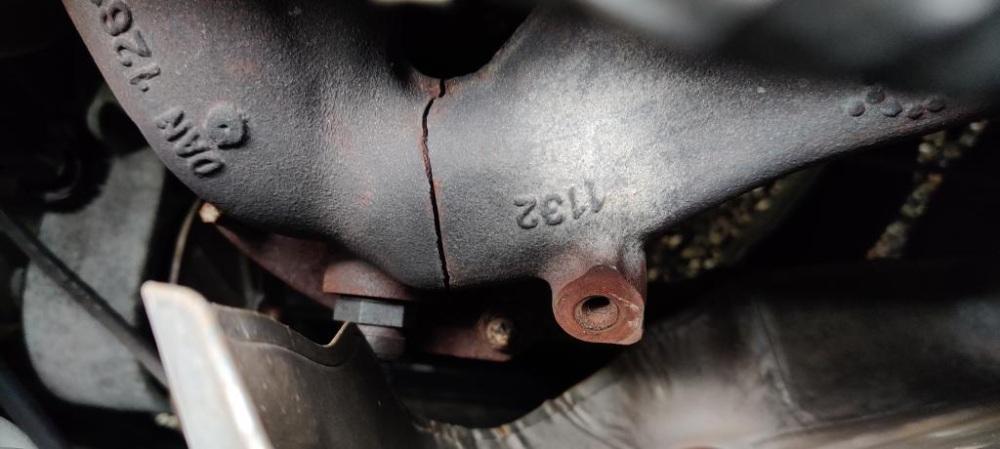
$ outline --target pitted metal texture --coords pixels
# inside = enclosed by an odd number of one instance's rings
[[[374,262],[406,283],[425,288],[443,288],[428,182],[422,152],[422,116],[429,97],[436,95],[437,82],[429,83],[432,93],[425,93],[418,77],[395,73],[385,56],[383,25],[358,1],[261,2],[250,0],[204,1],[70,0],[64,3],[116,96],[164,162],[187,186],[228,215],[261,228],[312,236],[343,245],[347,251]]]
[[[228,217],[264,230],[314,239],[373,265],[407,286],[423,289],[459,288],[526,278],[542,278],[552,286],[556,316],[561,301],[572,306],[589,297],[625,298],[629,310],[604,333],[567,331],[584,340],[623,343],[636,342],[635,320],[641,323],[645,281],[644,241],[672,223],[776,176],[835,155],[927,131],[975,116],[983,107],[928,94],[901,93],[858,82],[805,78],[770,69],[678,53],[572,9],[538,6],[487,66],[468,76],[444,81],[426,78],[387,52],[388,23],[377,8],[360,1],[65,0],[65,5],[115,93],[167,166],[184,182]],[[596,285],[589,272],[617,279],[590,292],[579,285]],[[569,287],[578,300],[564,298]]]

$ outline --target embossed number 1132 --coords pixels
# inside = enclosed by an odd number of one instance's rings
[[[558,193],[552,193],[538,198],[531,196],[520,196],[514,199],[514,205],[519,208],[516,221],[519,227],[526,229],[532,229],[543,223],[549,226],[556,226],[564,223],[570,216],[575,220],[580,218],[588,212],[599,213],[604,206],[606,196],[600,195],[592,181],[586,181],[583,188],[573,186],[568,189],[565,195]]]

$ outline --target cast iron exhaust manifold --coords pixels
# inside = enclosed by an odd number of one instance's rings
[[[556,319],[569,334],[587,341],[628,344],[641,338],[645,288],[644,241],[664,227],[768,179],[830,156],[971,118],[981,107],[960,105],[938,96],[890,92],[876,85],[805,78],[734,63],[677,54],[592,18],[555,6],[537,7],[488,65],[471,75],[442,82],[390,62],[386,50],[388,27],[375,8],[361,1],[153,0],[63,0],[112,90],[167,166],[196,193],[234,220],[271,231],[317,239],[371,264],[402,283],[418,289],[458,288],[522,278],[542,278],[551,285]]]

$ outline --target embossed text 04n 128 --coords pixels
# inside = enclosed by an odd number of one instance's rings
[[[514,199],[514,204],[518,209],[516,221],[519,227],[526,229],[532,229],[543,223],[549,226],[557,226],[566,222],[570,217],[574,220],[579,219],[588,213],[597,214],[603,209],[607,196],[600,195],[593,181],[585,181],[583,189],[573,185],[564,193],[551,193],[541,197],[527,196],[519,196]]]
[[[127,69],[125,74],[130,84],[145,92],[150,88],[149,81],[160,75],[161,71],[157,63],[151,60],[153,54],[141,31],[134,23],[132,11],[128,5],[122,0],[90,0],[90,2],[99,8],[99,18],[103,31],[112,37],[111,46],[120,64]]]
[[[187,161],[192,172],[199,177],[213,176],[223,170],[224,162],[219,151],[242,146],[247,138],[246,118],[234,105],[223,101],[210,108],[201,124],[196,124],[181,107],[173,107],[155,118],[155,124],[164,138],[169,142],[174,153],[179,157]]]

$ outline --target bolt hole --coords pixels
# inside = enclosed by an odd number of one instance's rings
[[[611,301],[607,297],[601,296],[594,296],[585,299],[581,306],[583,309],[584,313],[590,314],[595,313],[599,313],[611,306]]]
[[[583,299],[578,305],[575,312],[575,319],[580,326],[589,331],[602,331],[612,327],[617,323],[619,316],[619,308],[615,302],[605,296],[595,295]]]

